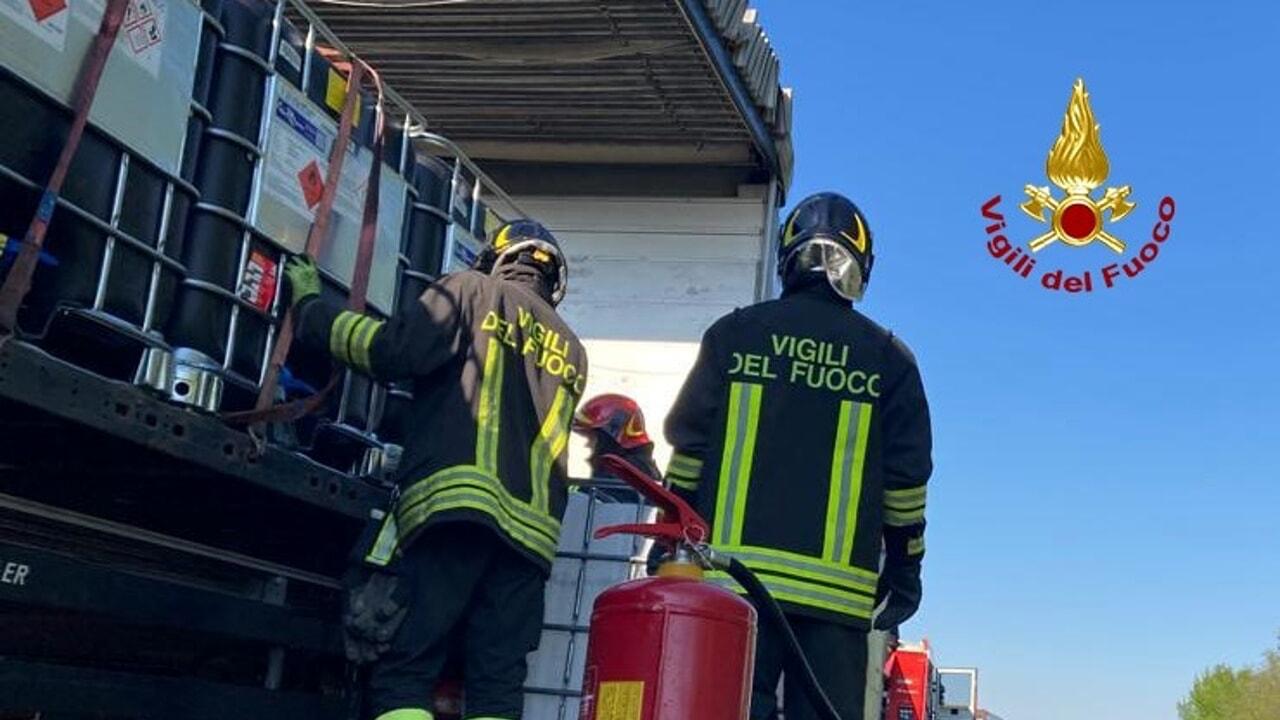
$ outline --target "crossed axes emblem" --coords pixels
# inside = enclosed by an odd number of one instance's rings
[[[1137,204],[1127,200],[1132,191],[1129,185],[1107,188],[1102,199],[1096,202],[1087,192],[1068,193],[1061,201],[1054,197],[1047,185],[1039,187],[1027,184],[1024,190],[1029,199],[1020,205],[1023,211],[1040,222],[1052,224],[1051,230],[1029,241],[1029,247],[1032,252],[1037,252],[1055,241],[1060,240],[1074,246],[1084,246],[1096,239],[1117,253],[1123,253],[1126,246],[1123,241],[1103,229],[1103,211],[1110,211],[1110,222],[1122,219],[1135,208]],[[1044,216],[1046,210],[1050,211],[1049,217]]]

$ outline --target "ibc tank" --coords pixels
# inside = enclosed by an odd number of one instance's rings
[[[264,364],[281,256],[278,249],[249,233],[248,215],[256,164],[261,152],[258,144],[269,66],[275,4],[254,0],[224,0],[219,18],[226,33],[216,47],[208,93],[208,120],[202,134],[194,178],[201,197],[192,210],[183,257],[188,273],[178,292],[167,336],[178,350],[172,398],[211,410],[221,406],[224,379],[232,382],[227,396],[232,410],[252,406]]]
[[[162,33],[146,14],[131,19],[133,32],[121,32],[102,77],[89,117],[90,122],[70,166],[33,281],[19,317],[19,332],[52,352],[110,377],[166,385],[167,346],[157,328],[164,326],[182,267],[176,258],[181,252],[182,216],[192,201],[194,190],[183,178],[181,158],[201,54],[190,49],[201,46],[201,12],[195,3],[179,1],[167,6]],[[0,135],[0,198],[0,234],[21,239],[34,214],[36,203],[63,147],[72,120],[68,104],[82,61],[100,22],[102,9],[88,7],[73,13],[64,8],[39,22],[61,27],[58,43],[49,42],[45,28],[14,14],[0,14]],[[139,373],[144,353],[158,358],[150,373]],[[16,243],[0,262],[0,276],[12,265]],[[137,107],[148,108],[147,124],[137,123]]]
[[[444,249],[449,220],[449,201],[453,171],[452,165],[433,157],[421,156],[412,173],[411,195],[400,263],[400,277],[395,313],[417,312],[419,298],[433,279],[441,274]],[[405,432],[403,427],[412,398],[412,384],[408,382],[394,383],[388,390],[378,436],[403,445]]]

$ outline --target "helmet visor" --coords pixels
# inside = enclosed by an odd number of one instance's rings
[[[793,251],[785,264],[791,264],[796,272],[820,272],[824,274],[832,289],[841,297],[850,301],[861,300],[863,288],[863,278],[861,269],[853,252],[835,241],[819,237],[803,243]]]

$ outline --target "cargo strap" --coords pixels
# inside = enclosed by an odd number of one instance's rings
[[[17,257],[0,290],[0,338],[13,334],[17,326],[17,314],[22,301],[30,289],[34,273],[62,186],[83,134],[101,77],[125,16],[128,0],[108,0],[98,31],[82,62],[72,94],[73,121],[57,162],[41,196],[35,215],[20,245]]]
[[[322,49],[322,53],[330,56],[337,68],[349,70],[346,96],[340,117],[338,135],[331,150],[324,187],[303,252],[314,260],[327,236],[332,210],[358,107],[359,92],[364,74],[369,74],[377,90],[375,133],[352,284],[348,298],[348,309],[358,312],[364,311],[376,233],[384,134],[383,92],[380,78],[373,69],[358,59],[351,63],[339,63],[334,50]],[[340,373],[334,372],[324,387],[313,395],[273,406],[280,373],[288,356],[294,337],[292,309],[285,313],[254,410],[223,414],[223,418],[229,422],[251,425],[292,421],[313,413],[321,407],[340,379]]]

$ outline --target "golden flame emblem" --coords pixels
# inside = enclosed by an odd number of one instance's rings
[[[1048,187],[1025,186],[1025,191],[1029,199],[1021,205],[1022,210],[1042,223],[1049,223],[1053,229],[1029,241],[1031,252],[1037,252],[1055,241],[1079,247],[1097,240],[1117,253],[1124,253],[1125,243],[1104,229],[1104,212],[1110,211],[1109,222],[1118,221],[1134,209],[1137,204],[1128,200],[1132,187],[1107,188],[1101,200],[1095,200],[1090,194],[1106,181],[1110,170],[1109,161],[1101,142],[1100,127],[1094,116],[1083,79],[1077,79],[1063,120],[1062,129],[1046,160],[1046,174],[1052,182],[1067,194],[1062,200],[1055,198]],[[1045,210],[1051,211],[1046,219]]]

